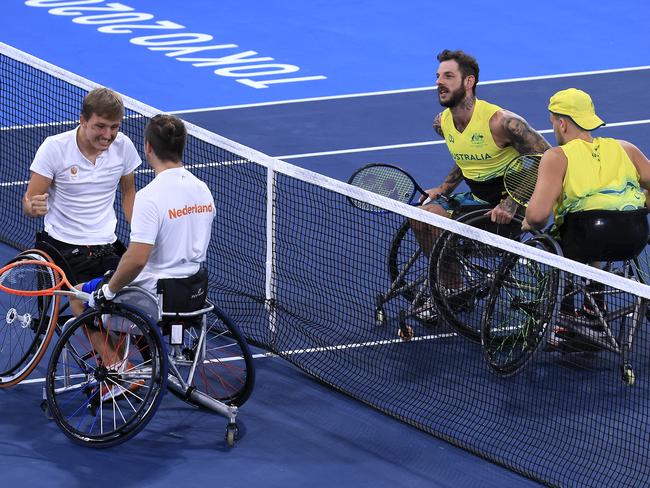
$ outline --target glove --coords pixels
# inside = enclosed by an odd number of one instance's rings
[[[96,308],[101,308],[111,301],[115,298],[115,294],[109,289],[108,284],[104,284],[92,293],[88,302],[89,307]]]

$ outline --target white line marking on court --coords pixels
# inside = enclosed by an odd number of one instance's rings
[[[298,355],[301,354],[328,352],[368,347],[398,344],[405,344],[409,342],[415,342],[442,339],[459,336],[455,333],[443,333],[443,334],[414,337],[408,341],[399,338],[375,341],[371,341],[359,343],[345,344],[330,346],[310,348],[281,351],[280,353],[270,353],[258,354],[253,357],[257,358]]]
[[[442,144],[446,141],[440,139],[438,140],[400,144],[349,149],[317,152],[311,153],[276,156],[276,158],[284,160],[322,156],[327,156],[341,154],[346,154],[364,152],[380,151],[392,149],[399,149],[417,147]],[[600,128],[599,130],[615,127],[646,124],[650,123],[650,119],[642,119],[642,120],[618,122],[614,123],[609,123],[605,126]],[[553,133],[553,129],[545,129],[537,131],[542,134]]]
[[[393,339],[347,344],[343,344],[331,346],[310,348],[281,351],[280,353],[266,352],[253,354],[252,359],[274,358],[279,357],[312,353],[328,352],[385,345],[400,344],[405,344],[409,342],[416,342],[457,337],[458,333],[442,333],[442,334],[414,337],[408,341],[399,338]],[[218,360],[211,360],[207,362],[222,362],[239,361],[243,360],[243,356],[234,356],[227,358],[222,358]],[[20,383],[22,385],[44,383],[46,379],[44,378],[26,379]],[[70,376],[74,378],[84,377],[86,375],[80,374]]]
[[[7,131],[21,129],[28,129],[48,127],[61,126],[75,126],[79,124],[79,120],[63,120],[65,121],[50,122],[44,123],[30,124],[9,126],[5,127],[0,127],[0,131]],[[132,119],[147,118],[143,115],[138,114],[134,115],[126,115],[123,119]]]
[[[380,91],[341,95],[317,97],[279,101],[265,102],[215,107],[197,109],[179,110],[169,112],[174,114],[185,113],[198,113],[202,112],[226,110],[258,107],[319,101],[333,100],[362,97],[386,95],[436,90],[436,86],[428,86],[419,88],[401,89]],[[479,85],[486,85],[552,79],[606,74],[644,70],[650,69],[650,65],[633,67],[589,71],[559,74],[524,77],[485,81],[477,83]]]

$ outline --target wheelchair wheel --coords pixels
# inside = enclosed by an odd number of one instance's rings
[[[499,376],[509,376],[518,372],[533,356],[543,343],[560,293],[560,271],[556,268],[508,252],[502,259],[494,278],[485,309],[481,333],[481,337],[484,356],[490,369]],[[546,235],[531,237],[526,244],[558,254],[559,250],[557,243]]]
[[[425,286],[425,282],[427,261],[423,254],[407,219],[401,226],[393,238],[389,252],[388,265],[389,274],[393,289],[399,289],[403,297],[409,302],[413,302],[421,286]],[[403,273],[399,282],[397,281],[401,273]]]
[[[252,393],[255,378],[253,360],[248,345],[238,328],[224,312],[215,306],[211,314],[207,316],[205,333],[203,333],[201,322],[185,327],[183,335],[183,346],[170,353],[170,359],[181,378],[191,389],[195,389],[212,398],[228,405],[242,406]],[[172,393],[193,406],[204,408],[201,404],[195,401],[185,392],[170,387]]]
[[[477,343],[481,340],[481,324],[484,306],[494,279],[495,271],[499,266],[504,251],[479,241],[446,231],[436,241],[429,260],[429,282],[431,294],[442,318],[459,334]],[[462,215],[457,221],[507,237],[515,238],[520,236],[521,218],[516,215],[508,225],[500,225],[492,223],[489,216],[485,216],[485,209]]]
[[[18,384],[30,374],[38,364],[46,351],[55,329],[59,308],[60,297],[50,297],[21,296],[0,292],[0,324],[0,388],[6,388]],[[28,290],[47,289],[55,286],[55,275],[48,267],[46,272],[36,274],[24,273],[20,275],[12,274],[13,278],[20,278],[23,282],[14,286]],[[30,250],[22,253],[10,262],[22,260],[50,260],[45,254],[35,250]],[[5,278],[0,275],[0,282]]]
[[[111,447],[127,440],[137,434],[151,420],[159,405],[166,388],[167,372],[166,354],[157,327],[133,309],[123,306],[114,306],[109,315],[99,310],[89,309],[83,314],[66,325],[50,359],[46,381],[46,392],[49,411],[57,424],[70,439],[82,445],[97,448]],[[97,350],[108,341],[112,342],[121,359],[110,364],[103,360]],[[93,346],[88,334],[93,334]]]

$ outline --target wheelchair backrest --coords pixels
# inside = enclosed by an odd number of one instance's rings
[[[200,311],[206,308],[208,280],[208,275],[207,270],[202,268],[195,274],[186,278],[171,278],[158,280],[157,289],[162,315],[185,314]]]

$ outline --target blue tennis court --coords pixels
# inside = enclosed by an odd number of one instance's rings
[[[546,108],[549,95],[570,85],[589,91],[606,125],[596,135],[629,139],[650,155],[650,97],[645,89],[650,79],[645,22],[650,8],[641,0],[598,5],[589,2],[526,4],[507,0],[496,6],[477,1],[464,4],[470,13],[458,27],[462,12],[423,1],[410,2],[409,8],[387,2],[313,2],[303,5],[279,0],[252,5],[239,2],[189,2],[180,9],[176,1],[81,2],[7,0],[3,5],[1,41],[165,111],[176,112],[185,120],[267,154],[343,181],[359,166],[377,160],[401,165],[425,186],[435,186],[451,167],[447,148],[430,127],[439,108],[434,87],[436,53],[444,48],[462,48],[477,56],[482,69],[478,96],[522,115],[553,144]],[[217,481],[225,485],[354,486],[537,486],[534,482],[430,436],[332,390],[279,359],[256,349],[257,387],[241,414],[242,439],[234,450],[227,450],[222,440],[222,420],[193,411],[170,395],[146,431],[117,450],[93,451],[73,446],[40,412],[42,365],[33,376],[35,382],[0,392],[5,410],[1,459],[9,483],[35,485],[47,477],[53,486],[74,484],[168,486],[179,482],[194,487]],[[597,412],[572,412],[597,421]],[[47,33],[49,43],[25,30]],[[570,393],[572,385],[557,385],[557,392]],[[523,400],[501,398],[508,408]],[[581,386],[597,388],[594,378]],[[470,350],[466,362],[479,360]],[[7,248],[4,261],[16,251]],[[602,395],[616,395],[616,387]]]

